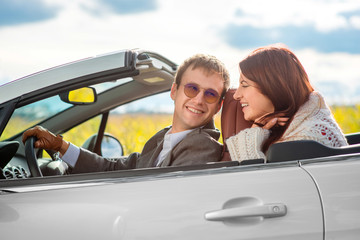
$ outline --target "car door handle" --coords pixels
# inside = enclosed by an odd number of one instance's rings
[[[275,204],[268,204],[257,206],[243,207],[235,208],[231,208],[219,210],[208,212],[205,215],[205,219],[209,221],[222,221],[231,219],[236,218],[261,217],[267,218],[280,217],[286,215],[287,211],[286,205],[279,203]]]

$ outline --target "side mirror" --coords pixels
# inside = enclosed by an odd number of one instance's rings
[[[122,157],[124,153],[122,145],[118,139],[117,139],[113,136],[107,133],[105,133],[102,140],[101,145],[101,156],[105,157],[106,158],[117,158]],[[90,151],[94,152],[96,140],[97,138],[97,134],[95,134],[88,138],[82,146],[84,148]]]
[[[95,103],[97,100],[97,94],[95,88],[89,87],[86,87],[82,88],[69,91],[59,94],[60,99],[65,102],[68,103],[75,105],[83,105]]]
[[[107,134],[105,134],[102,140],[101,145],[101,153],[103,157],[110,158],[118,158],[122,156],[123,156],[123,149],[122,145],[119,140],[112,136]]]

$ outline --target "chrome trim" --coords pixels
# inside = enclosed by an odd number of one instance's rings
[[[360,153],[355,153],[351,154],[337,155],[333,156],[323,157],[309,159],[299,160],[299,163],[302,165],[317,164],[331,162],[350,161],[359,161],[360,159]]]

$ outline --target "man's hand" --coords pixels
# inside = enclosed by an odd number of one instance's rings
[[[40,126],[36,126],[36,127],[29,129],[28,130],[24,132],[22,140],[24,144],[25,142],[29,137],[34,136],[38,139],[35,141],[34,146],[35,148],[39,148],[49,150],[58,151],[63,155],[66,151],[68,148],[69,144],[65,141],[63,140],[61,136],[57,136],[52,133],[46,129]]]

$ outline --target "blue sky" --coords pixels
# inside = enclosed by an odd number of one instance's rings
[[[267,28],[257,28],[246,26],[228,25],[224,32],[227,42],[231,45],[238,48],[245,47],[250,48],[254,48],[254,46],[261,46],[270,44],[276,42],[286,42],[286,45],[293,49],[294,51],[306,48],[311,48],[324,53],[343,52],[353,54],[360,54],[360,30],[351,28],[342,29],[338,29],[328,32],[320,32],[312,26],[290,26],[276,27],[271,29]],[[237,34],[241,32],[243,34]]]
[[[231,74],[233,85],[237,86],[238,70],[237,63],[255,48],[273,43],[282,42],[291,48],[303,64],[317,90],[321,91],[330,102],[360,102],[360,0],[271,0],[225,0],[219,1],[197,0],[86,0],[0,0],[0,84],[54,66],[86,57],[128,48],[141,48],[155,51],[178,63],[197,52],[214,54],[226,64]]]
[[[1,8],[0,9],[0,26],[8,26],[37,21],[43,21],[56,16],[57,9],[53,7],[48,7],[43,4],[40,0],[27,1],[9,0],[3,0],[0,4]]]

